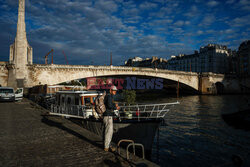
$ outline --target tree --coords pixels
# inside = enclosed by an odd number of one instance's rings
[[[124,99],[124,100],[126,103],[127,104],[135,104],[136,96],[136,91],[134,90],[123,90],[122,95]]]

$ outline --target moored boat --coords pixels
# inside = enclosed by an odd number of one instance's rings
[[[141,144],[144,146],[146,152],[150,154],[151,152],[152,146],[156,132],[164,118],[166,114],[172,106],[180,103],[178,102],[173,103],[151,104],[136,105],[124,106],[119,106],[122,108],[118,111],[115,111],[115,114],[113,122],[114,132],[112,140],[113,142],[118,143],[122,139],[128,139]],[[95,111],[95,106],[94,102],[98,95],[102,95],[102,92],[94,91],[60,91],[56,93],[56,99],[55,104],[52,104],[50,114],[53,115],[65,116],[66,118],[70,118],[73,122],[78,123],[86,129],[102,137],[103,137],[103,125],[101,116]]]

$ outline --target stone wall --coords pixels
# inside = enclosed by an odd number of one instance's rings
[[[203,94],[230,94],[243,93],[243,91],[241,91],[241,85],[240,81],[237,77],[236,75],[228,75],[226,76],[222,74],[207,73],[203,73],[201,77],[201,85],[200,92]],[[246,92],[245,90],[247,89],[244,89],[245,93]],[[249,86],[248,90],[250,88]]]
[[[8,70],[6,66],[7,62],[0,62],[0,85],[3,86],[7,86],[8,78]]]

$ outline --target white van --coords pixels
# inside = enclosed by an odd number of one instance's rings
[[[15,101],[15,96],[14,89],[10,87],[0,87],[0,101]]]
[[[16,92],[15,93],[15,99],[16,101],[21,100],[22,100],[23,96],[23,88],[17,88]]]
[[[23,96],[23,88],[17,88],[16,92],[14,92],[14,89],[10,87],[0,87],[0,101],[15,101],[22,100]]]

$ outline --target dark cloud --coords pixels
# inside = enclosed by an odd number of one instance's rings
[[[145,1],[101,0],[94,1],[86,0],[26,0],[26,17],[27,37],[30,44],[33,47],[35,63],[44,63],[44,55],[53,48],[55,50],[54,57],[54,62],[60,64],[66,64],[62,51],[64,51],[70,64],[94,64],[98,65],[109,64],[109,56],[111,51],[113,55],[113,63],[117,65],[123,64],[126,59],[136,56],[145,57],[157,56],[167,58],[171,55],[183,53],[190,53],[209,42],[220,43],[225,43],[235,48],[240,44],[241,40],[249,38],[249,27],[247,30],[249,17],[248,13],[244,13],[238,14],[240,9],[246,12],[249,5],[248,1],[241,0],[234,8],[230,6],[237,1],[228,0],[224,9],[221,5],[220,1],[200,1],[186,3],[183,1],[169,1],[163,0]],[[9,45],[13,43],[16,33],[17,11],[17,1],[10,0],[0,1],[0,43],[1,55],[0,60],[8,61],[9,51]],[[229,7],[232,11],[228,12]]]

